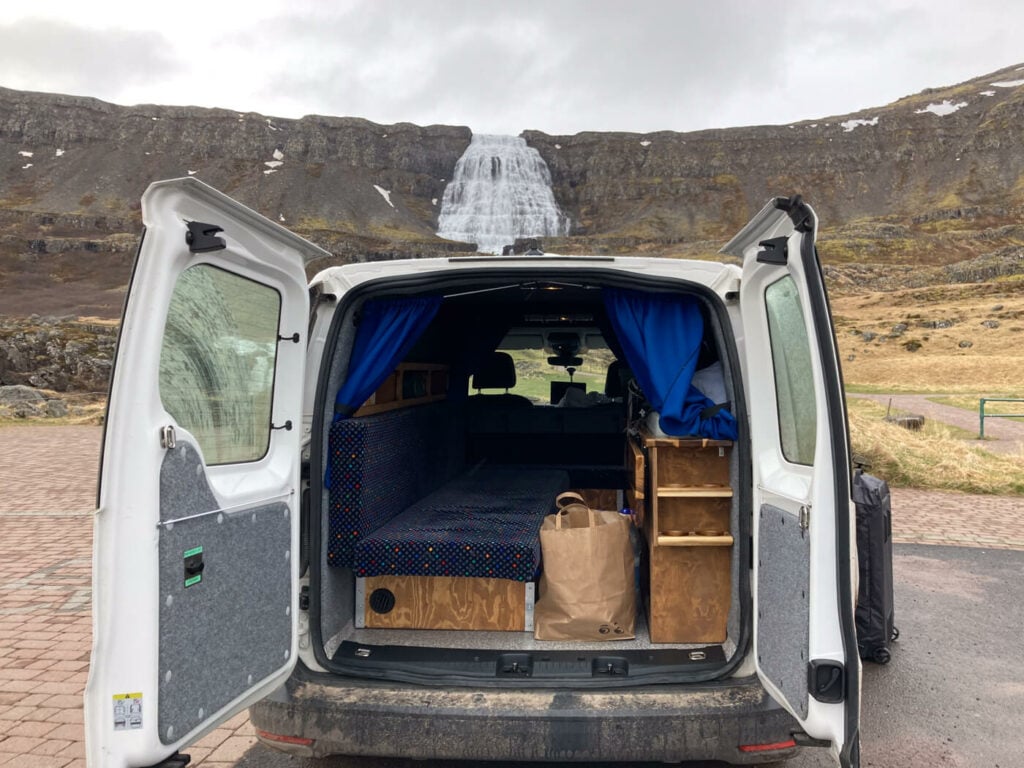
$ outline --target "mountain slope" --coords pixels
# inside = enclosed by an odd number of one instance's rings
[[[523,136],[543,155],[553,174],[555,196],[574,224],[571,236],[547,247],[567,251],[660,253],[683,256],[710,255],[770,197],[799,192],[814,205],[822,222],[821,250],[834,287],[886,287],[897,274],[907,283],[950,280],[950,275],[990,277],[1020,271],[1024,249],[1024,67],[1011,67],[955,86],[928,90],[876,109],[785,126],[760,126],[685,133],[586,133],[559,137],[528,130]],[[0,89],[0,315],[36,313],[117,316],[139,229],[139,195],[152,180],[192,174],[331,250],[340,261],[442,254],[470,248],[434,236],[443,190],[472,135],[467,127],[378,125],[361,119],[311,116],[294,121],[226,110],[155,106],[120,107],[92,99]]]

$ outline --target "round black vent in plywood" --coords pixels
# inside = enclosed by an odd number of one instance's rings
[[[395,594],[390,590],[385,588],[378,588],[371,593],[369,600],[369,606],[371,610],[378,614],[386,614],[392,611],[396,602]]]

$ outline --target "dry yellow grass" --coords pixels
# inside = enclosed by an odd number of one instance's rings
[[[891,392],[1024,395],[1024,294],[1018,281],[994,281],[990,283],[941,286],[841,296],[832,303],[845,380],[851,389]]]
[[[884,408],[873,402],[852,399],[848,401],[852,445],[855,456],[870,465],[870,472],[887,480],[892,486],[1006,495],[1024,493],[1024,453],[1010,454],[996,454],[957,438],[957,430],[929,419],[921,431],[911,431],[884,421]]]
[[[996,393],[1018,397],[1024,393],[1024,356],[977,356],[931,355],[914,357],[909,353],[888,355],[860,355],[853,361],[844,359],[842,364],[846,386],[855,390],[900,393],[940,393],[957,394]]]

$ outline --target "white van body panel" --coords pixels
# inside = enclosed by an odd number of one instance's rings
[[[798,252],[815,230],[798,231],[786,213],[769,204],[724,250],[744,264],[650,258],[541,256],[473,257],[359,263],[325,269],[310,282],[313,296],[330,295],[310,312],[304,264],[331,255],[192,178],[153,184],[142,201],[146,233],[129,293],[111,391],[94,546],[94,648],[86,699],[87,760],[90,766],[137,767],[154,765],[280,686],[291,674],[298,657],[313,671],[321,670],[310,647],[308,614],[298,608],[300,461],[308,461],[316,399],[334,314],[346,292],[383,280],[420,275],[443,279],[458,273],[523,270],[534,278],[546,270],[610,270],[707,288],[721,300],[730,319],[744,385],[753,468],[753,649],[737,670],[756,669],[767,693],[792,715],[811,738],[831,741],[836,756],[850,738],[849,700],[826,704],[807,694],[806,666],[813,660],[844,664],[848,685],[857,693],[860,662],[844,641],[840,568],[856,570],[854,557],[837,565],[837,520],[850,522],[847,512],[837,515],[834,419],[830,422],[828,377],[816,344],[825,329],[815,324],[814,300]],[[180,581],[181,562],[161,552],[162,535],[195,519],[253,511],[253,525],[268,502],[289,521],[271,536],[261,530],[244,539],[288,563],[278,581],[287,581],[287,598],[270,628],[247,601],[236,604],[232,620],[254,637],[274,630],[288,635],[272,668],[235,686],[232,698],[188,714],[184,729],[158,729],[163,709],[182,706],[159,698],[176,671],[161,664],[163,647],[185,635],[211,642],[203,627],[162,623],[168,567]],[[273,289],[281,296],[267,454],[247,462],[206,462],[200,438],[174,419],[160,399],[160,357],[173,293],[185,270],[205,264]],[[781,446],[778,401],[764,290],[787,275],[793,279],[811,346],[810,363],[817,431],[813,460],[794,463]],[[173,426],[179,443],[195,448],[197,485],[208,487],[217,507],[181,517],[170,511],[160,474],[169,450],[158,439],[165,426]],[[806,588],[801,596],[788,589],[788,599],[804,617],[799,633],[779,635],[769,594],[790,563],[806,568]],[[191,253],[185,244],[183,221],[205,221],[223,229],[224,248],[210,253]],[[143,704],[138,728],[114,728],[114,698],[131,693]],[[764,239],[786,238],[792,257],[784,264],[759,261]],[[806,553],[795,560],[772,549],[781,543]],[[191,688],[197,701],[206,693],[202,677]],[[239,655],[237,642],[226,634],[222,643]],[[767,509],[777,516],[770,523],[759,522]],[[216,583],[213,552],[209,581]]]
[[[762,527],[767,509],[778,515],[780,532],[788,524],[795,542],[796,532],[806,544],[807,626],[785,640],[789,654],[799,654],[799,662],[789,666],[799,674],[810,661],[830,660],[844,666],[853,685],[859,685],[860,664],[855,651],[849,659],[844,645],[840,602],[839,567],[849,567],[849,563],[837,563],[837,520],[847,521],[850,501],[846,492],[846,510],[836,510],[836,484],[837,436],[831,433],[828,389],[817,344],[820,338],[831,337],[831,327],[817,328],[801,248],[813,245],[817,222],[812,210],[806,207],[809,217],[799,230],[785,211],[770,203],[723,251],[744,259],[740,304],[743,308],[743,356],[746,362],[745,382],[751,433],[753,474],[754,554],[754,659],[758,674],[769,693],[796,718],[811,737],[832,742],[832,750],[837,759],[846,739],[848,700],[826,704],[807,694],[808,679],[781,680],[778,670],[786,665],[776,663],[771,671],[767,656],[780,653],[776,625],[770,630],[768,616],[782,607],[765,599],[764,587],[795,560],[771,549]],[[780,362],[775,359],[768,319],[766,289],[789,277],[798,297],[806,334],[813,385],[813,402],[798,403],[796,408],[813,409],[816,428],[813,460],[805,463],[792,460],[782,446],[780,397],[773,374]],[[771,239],[785,240],[788,256],[782,263],[758,259]],[[800,575],[792,573],[790,588],[796,588]],[[793,690],[803,693],[803,705],[794,699]],[[781,344],[797,343],[793,340],[775,340]]]
[[[302,388],[308,308],[304,262],[328,254],[196,180],[189,178],[151,184],[143,199],[144,236],[129,293],[114,370],[103,451],[99,507],[96,514],[93,565],[93,651],[85,699],[88,763],[92,768],[154,765],[277,687],[290,675],[296,659],[299,430],[269,429],[265,454],[253,461],[207,464],[199,439],[165,410],[160,393],[160,369],[166,322],[174,291],[184,271],[204,264],[280,298],[279,333],[301,337],[274,344],[274,391],[269,413],[274,424],[300,421],[298,394]],[[279,541],[269,543],[280,557],[283,580],[290,582],[279,607],[279,633],[285,640],[275,670],[235,684],[237,695],[204,708],[202,692],[180,706],[196,706],[186,728],[157,730],[168,702],[160,700],[160,685],[174,678],[175,670],[162,668],[161,653],[169,639],[198,654],[212,642],[237,652],[239,637],[209,637],[204,626],[190,626],[188,619],[169,627],[161,624],[161,612],[175,601],[162,584],[161,537],[218,519],[228,523],[253,511],[252,537],[266,538],[266,530],[256,525],[256,514],[270,503],[288,520],[274,524]],[[191,446],[200,459],[191,476],[198,487],[204,479],[216,508],[185,514],[165,507],[170,494],[161,488],[162,468],[171,451],[163,429],[170,426],[178,449]],[[231,587],[232,575],[224,547],[208,547],[196,556],[207,570],[187,594],[194,601],[219,583]],[[187,221],[214,223],[225,247],[206,253],[192,253],[185,236]],[[182,691],[201,691],[204,683],[201,675]],[[248,346],[228,339],[225,355]],[[238,538],[245,537],[245,527],[234,526]],[[264,628],[250,625],[247,630],[257,635]],[[182,559],[178,559],[175,579],[180,579]],[[238,595],[254,594],[242,584]],[[239,606],[238,615],[244,619],[247,606]]]

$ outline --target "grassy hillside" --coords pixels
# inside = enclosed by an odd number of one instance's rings
[[[846,386],[857,391],[1024,396],[1024,279],[1019,275],[986,283],[946,285],[861,294],[841,295],[833,299],[833,309]]]

